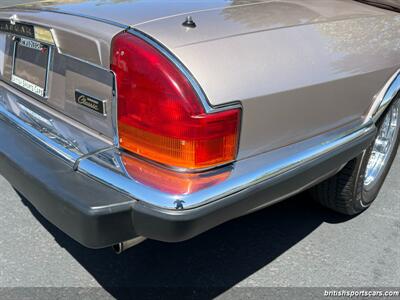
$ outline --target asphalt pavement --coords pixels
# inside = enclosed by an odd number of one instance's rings
[[[156,293],[184,289],[192,294],[193,290],[201,298],[223,297],[242,289],[250,298],[266,291],[265,287],[400,287],[400,160],[398,157],[377,200],[365,213],[353,218],[344,217],[321,207],[310,200],[308,194],[304,193],[256,213],[230,222],[186,242],[174,244],[147,241],[120,255],[115,255],[110,249],[90,250],[79,245],[40,216],[28,201],[15,192],[6,180],[0,177],[0,287],[17,287],[80,288],[100,296],[120,298],[129,290],[144,290]]]

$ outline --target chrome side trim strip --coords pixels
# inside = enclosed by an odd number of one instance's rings
[[[368,117],[372,118],[374,122],[377,122],[388,107],[399,94],[400,90],[400,70],[398,70],[390,79],[383,88],[377,96],[373,106],[372,107]]]
[[[371,119],[367,124],[361,125],[357,128],[351,127],[345,131],[337,132],[315,138],[311,141],[307,141],[268,153],[240,161],[219,170],[221,173],[225,172],[229,173],[228,179],[193,193],[181,195],[174,195],[140,182],[140,178],[134,178],[120,172],[116,172],[105,166],[99,165],[95,160],[89,159],[83,160],[78,170],[95,180],[148,205],[165,209],[176,210],[177,200],[185,204],[178,209],[193,209],[210,203],[259,185],[276,177],[310,163],[347,144],[369,135],[377,129]],[[117,156],[116,160],[121,162],[120,154],[113,154]],[[119,168],[126,172],[124,167]],[[207,172],[203,177],[208,177]]]

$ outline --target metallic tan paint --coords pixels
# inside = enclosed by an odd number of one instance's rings
[[[74,15],[85,16],[89,18],[79,18],[81,27],[68,24],[67,28],[89,40],[95,36],[105,44],[98,49],[101,65],[108,61],[104,54],[110,46],[112,32],[116,33],[120,28],[116,26],[105,34],[92,25],[102,24],[89,19],[94,18],[131,26],[158,40],[179,58],[201,85],[211,105],[224,105],[233,101],[241,101],[243,108],[243,119],[239,159],[255,155],[286,146],[364,119],[373,103],[376,95],[400,66],[400,15],[384,10],[349,0],[318,0],[244,1],[240,0],[224,1],[76,1],[44,1],[39,4],[20,6],[22,17],[34,19],[37,14],[40,22],[57,22],[61,25]],[[195,29],[184,28],[181,24],[189,14],[197,25]],[[76,43],[73,37],[64,39],[65,48],[72,48]],[[87,57],[90,53],[76,52],[76,56]]]

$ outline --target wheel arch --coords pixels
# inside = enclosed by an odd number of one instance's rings
[[[392,76],[382,89],[376,96],[373,104],[367,116],[366,120],[372,119],[376,124],[380,119],[381,117],[392,103],[396,99],[400,96],[400,70],[399,68]]]

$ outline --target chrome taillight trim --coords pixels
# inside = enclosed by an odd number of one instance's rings
[[[206,113],[210,114],[213,113],[236,108],[242,109],[242,106],[240,102],[232,98],[232,102],[219,106],[212,106],[209,101],[205,93],[196,79],[193,75],[179,59],[169,50],[161,43],[144,33],[136,29],[133,28],[126,31],[134,35],[143,40],[159,51],[159,52],[170,60],[185,77],[189,82],[195,91]]]
[[[196,79],[180,60],[169,50],[161,43],[148,35],[134,28],[131,28],[121,32],[127,32],[141,39],[153,47],[174,64],[174,65],[188,81],[194,90],[202,106],[207,114],[211,114],[233,109],[240,109],[240,120],[238,126],[238,133],[235,160],[211,167],[203,168],[191,169],[172,166],[149,160],[143,157],[141,159],[148,162],[173,171],[184,173],[200,173],[229,165],[236,161],[239,153],[239,148],[241,136],[241,129],[243,114],[243,109],[242,104],[238,101],[234,101],[218,106],[212,106],[209,101],[205,93]],[[113,130],[115,134],[114,139],[114,145],[120,149],[120,146],[118,130],[118,91],[115,73],[111,70],[114,77],[114,86],[113,93],[114,91],[113,104]]]

